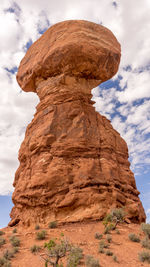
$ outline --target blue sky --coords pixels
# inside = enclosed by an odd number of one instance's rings
[[[11,200],[11,196],[0,196],[0,228],[7,226],[8,223],[10,219],[9,214],[13,206],[13,204]]]
[[[28,0],[24,1],[0,0],[0,21],[2,26],[0,29],[0,91],[0,219],[0,228],[9,222],[8,215],[12,206],[10,194],[14,191],[12,185],[15,172],[19,164],[17,158],[18,150],[23,139],[26,127],[32,119],[38,100],[37,96],[33,93],[26,93],[20,90],[15,77],[18,65],[29,47],[46,29],[55,23],[68,19],[84,19],[102,24],[110,29],[114,33],[121,44],[122,50],[122,56],[119,70],[117,74],[113,79],[102,84],[93,90],[93,97],[96,110],[111,120],[113,126],[127,142],[130,156],[131,168],[135,175],[137,186],[141,194],[141,199],[147,214],[148,221],[150,218],[150,34],[150,22],[149,18],[150,10],[150,0],[124,0],[120,1],[102,0],[78,0],[74,1],[64,0]]]

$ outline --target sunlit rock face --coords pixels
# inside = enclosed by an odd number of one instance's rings
[[[134,176],[129,167],[127,144],[112,126],[109,120],[94,110],[91,92],[92,88],[109,79],[117,72],[120,60],[120,45],[111,31],[100,25],[86,21],[65,21],[50,27],[29,49],[20,64],[17,76],[18,83],[24,91],[32,91],[37,93],[40,100],[34,118],[27,128],[24,140],[19,151],[19,157],[20,165],[15,175],[13,199],[14,207],[11,212],[11,220],[10,225],[21,224],[29,226],[35,223],[45,224],[50,221],[69,222],[80,221],[89,219],[94,220],[103,218],[110,209],[116,207],[124,207],[128,218],[135,223],[145,221],[145,215],[136,186]]]

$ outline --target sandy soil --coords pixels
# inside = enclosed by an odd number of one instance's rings
[[[136,243],[129,240],[128,235],[130,233],[134,233],[139,235],[142,240],[144,237],[139,225],[129,224],[121,224],[117,227],[121,234],[117,234],[114,230],[111,234],[112,236],[112,241],[110,244],[109,250],[110,250],[117,256],[118,262],[114,262],[112,256],[108,256],[105,254],[101,254],[98,252],[99,244],[99,240],[95,239],[95,233],[98,232],[103,234],[104,228],[102,222],[90,222],[88,223],[78,223],[70,224],[62,226],[58,226],[56,229],[42,228],[38,230],[32,229],[24,229],[18,226],[16,235],[21,241],[19,251],[11,261],[11,266],[14,267],[44,267],[44,261],[40,257],[40,253],[44,252],[44,250],[36,254],[31,253],[30,248],[34,245],[42,246],[52,238],[60,238],[63,234],[69,241],[83,249],[84,256],[87,255],[92,255],[98,259],[101,267],[113,267],[111,266],[127,267],[150,266],[148,263],[143,263],[139,261],[138,257],[138,253],[143,250],[140,243]],[[7,227],[2,229],[6,234],[2,236],[6,239],[6,244],[0,248],[0,252],[1,256],[6,249],[11,249],[11,245],[9,239],[12,234],[13,228]],[[36,233],[42,230],[47,230],[47,235],[46,239],[41,241],[36,239]],[[105,234],[102,239],[107,241]],[[66,263],[64,258],[63,262],[65,267],[66,267]],[[81,266],[85,266],[84,259]]]

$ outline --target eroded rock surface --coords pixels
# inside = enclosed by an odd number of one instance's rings
[[[130,164],[128,160],[128,151],[126,143],[112,127],[110,121],[96,112],[93,105],[91,90],[102,82],[112,77],[117,71],[120,59],[120,46],[113,34],[105,27],[86,21],[66,21],[53,26],[37,41],[31,46],[20,64],[17,79],[23,90],[36,92],[40,99],[34,118],[27,128],[24,140],[19,151],[20,166],[16,172],[14,184],[15,190],[12,197],[14,204],[11,214],[11,225],[17,222],[29,225],[33,223],[47,223],[54,220],[62,222],[69,222],[103,218],[106,213],[113,207],[125,207],[129,218],[135,222],[145,221],[145,215],[136,186],[134,176],[130,169]]]

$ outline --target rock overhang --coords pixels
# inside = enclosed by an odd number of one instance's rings
[[[28,91],[36,92],[36,88],[40,82],[50,77],[58,76],[63,74],[72,77],[83,78],[87,80],[97,80],[97,85],[109,79],[116,74],[120,62],[121,50],[120,45],[112,32],[103,26],[95,23],[82,20],[71,20],[58,23],[50,27],[28,50],[25,56],[22,60],[18,69],[17,80],[23,91],[30,92]]]

